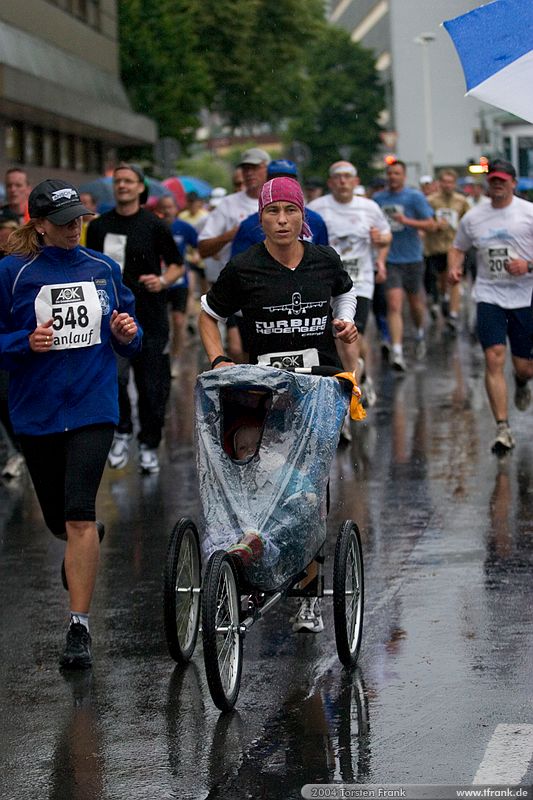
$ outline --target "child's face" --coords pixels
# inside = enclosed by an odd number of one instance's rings
[[[242,426],[235,432],[234,440],[235,458],[238,460],[243,460],[253,455],[257,448],[260,437],[260,429],[252,426]]]

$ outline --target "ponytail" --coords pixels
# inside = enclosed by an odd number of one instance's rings
[[[38,232],[36,227],[38,221],[35,219],[30,219],[23,225],[12,232],[8,239],[5,251],[6,255],[35,255],[40,252],[43,246],[42,236]]]

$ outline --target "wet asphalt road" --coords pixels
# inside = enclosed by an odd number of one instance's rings
[[[95,664],[92,672],[62,676],[57,667],[69,607],[58,577],[63,546],[47,533],[26,480],[0,487],[1,711],[2,716],[0,790],[1,800],[134,800],[222,798],[298,798],[303,784],[316,782],[411,783],[531,782],[533,778],[532,583],[533,561],[533,417],[510,408],[518,447],[502,461],[490,454],[493,425],[484,392],[481,353],[466,334],[450,342],[438,328],[430,336],[428,358],[402,378],[393,376],[374,354],[379,400],[366,422],[357,424],[353,445],[339,450],[332,471],[329,549],[342,519],[353,518],[361,528],[366,572],[366,605],[360,667],[350,676],[336,658],[331,608],[325,600],[325,631],[317,637],[290,633],[288,600],[255,626],[245,640],[242,688],[235,713],[220,716],[207,691],[200,644],[188,669],[175,668],[167,653],[162,624],[162,575],[169,532],[179,516],[198,517],[190,400],[198,353],[192,348],[174,385],[160,476],[140,477],[133,461],[123,472],[106,471],[99,498],[99,517],[107,522],[100,573],[91,618]]]

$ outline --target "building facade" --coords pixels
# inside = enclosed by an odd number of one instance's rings
[[[481,154],[503,152],[502,135],[497,119],[503,112],[473,98],[465,97],[465,83],[459,60],[450,38],[442,26],[442,22],[481,6],[481,0],[400,0],[329,0],[328,17],[330,21],[348,30],[353,40],[374,51],[386,94],[386,108],[382,122],[387,132],[384,137],[383,155],[387,152],[395,154],[409,165],[409,174],[412,181],[443,166],[451,166],[465,171],[470,160],[477,161]]]
[[[150,118],[133,112],[120,79],[119,68],[117,0],[0,0],[0,174],[12,165],[23,165],[34,184],[45,177],[58,177],[75,183],[103,174],[106,166],[115,159],[117,146],[154,144],[157,137],[156,125]]]

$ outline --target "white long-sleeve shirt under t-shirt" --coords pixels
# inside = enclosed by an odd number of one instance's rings
[[[249,216],[258,211],[258,199],[249,197],[245,190],[225,196],[219,204],[208,216],[199,233],[199,242],[219,236],[238,225]],[[230,259],[231,251],[231,242],[229,242],[217,253],[209,259],[209,266],[206,258],[206,276],[210,282],[214,282],[223,268]]]
[[[533,289],[533,274],[529,273],[513,277],[506,269],[506,265],[509,260],[516,258],[533,261],[533,204],[514,196],[512,202],[504,208],[494,208],[491,203],[483,203],[468,211],[461,220],[453,246],[465,253],[471,247],[476,247],[477,275],[473,290],[473,297],[476,301],[494,304],[504,308],[521,308],[530,307]]]
[[[309,208],[319,213],[323,218],[327,227],[330,246],[334,248],[342,260],[344,267],[351,277],[358,297],[372,298],[374,290],[374,261],[375,255],[370,235],[370,228],[375,227],[382,233],[390,233],[390,226],[382,210],[375,201],[355,195],[349,203],[340,203],[331,195],[325,195],[309,203]]]

